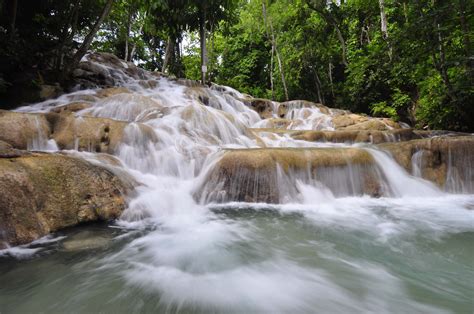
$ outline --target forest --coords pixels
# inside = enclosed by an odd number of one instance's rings
[[[109,52],[149,70],[163,72],[169,75],[226,85],[253,96],[281,101],[292,99],[311,100],[328,106],[381,117],[388,117],[421,129],[441,129],[465,132],[474,132],[474,56],[472,48],[474,21],[472,1],[462,0],[341,0],[337,1],[311,0],[83,0],[75,1],[53,0],[0,0],[0,108],[13,108],[23,103],[38,101],[35,91],[45,83],[66,91],[72,88],[71,74],[85,54],[91,50]],[[201,74],[202,65],[208,73]]]

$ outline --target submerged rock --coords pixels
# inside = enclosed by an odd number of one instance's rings
[[[235,201],[254,202],[279,203],[294,200],[298,197],[298,182],[305,183],[320,182],[336,196],[368,194],[374,196],[381,196],[384,192],[380,180],[380,176],[372,157],[366,150],[354,148],[316,148],[312,149],[278,148],[270,149],[248,149],[226,150],[220,160],[207,176],[201,188],[197,191],[196,195],[202,203]]]
[[[114,219],[120,216],[126,205],[125,195],[134,187],[128,182],[122,180],[110,171],[100,166],[92,164],[82,159],[57,154],[37,153],[30,153],[26,155],[12,158],[0,158],[0,223],[0,230],[3,230],[3,240],[13,245],[28,243],[45,235],[65,227],[76,225],[84,222]]]
[[[439,186],[450,192],[465,193],[470,193],[474,192],[474,136],[460,136],[454,137],[446,136],[414,140],[406,142],[380,144],[379,147],[391,153],[394,159],[409,172],[415,175],[435,183]]]
[[[112,235],[110,233],[102,232],[95,232],[86,230],[67,237],[62,243],[62,248],[64,251],[71,252],[81,251],[88,250],[105,248],[109,246],[113,239]]]

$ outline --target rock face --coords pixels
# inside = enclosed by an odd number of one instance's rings
[[[124,131],[128,124],[126,122],[103,118],[87,117],[76,117],[72,114],[63,114],[53,117],[49,116],[50,120],[54,120],[52,137],[56,142],[60,149],[76,149],[82,151],[113,153],[118,146],[122,142],[124,135]]]
[[[278,203],[294,200],[299,194],[297,182],[309,183],[319,181],[337,196],[366,194],[378,197],[384,193],[379,173],[370,154],[363,149],[349,148],[299,149],[285,148],[265,149],[226,150],[222,157],[214,168],[206,177],[202,187],[194,194],[202,203],[236,201]]]
[[[68,226],[72,226],[83,222],[114,219],[120,216],[126,205],[125,195],[134,186],[129,182],[123,181],[109,170],[77,158],[58,154],[34,153],[25,153],[21,156],[0,158],[0,228],[1,242],[8,242],[11,246],[30,242],[49,233]]]
[[[459,136],[457,137],[437,137],[425,139],[414,140],[405,142],[380,144],[379,147],[391,153],[395,160],[409,172],[435,183],[442,188],[448,191],[459,193],[474,193],[474,136]]]
[[[16,149],[24,150],[29,149],[34,150],[44,146],[48,139],[54,139],[60,149],[75,149],[81,151],[114,153],[121,143],[125,142],[126,129],[129,125],[129,123],[106,118],[88,117],[90,116],[77,117],[72,113],[65,109],[60,111],[61,113],[52,112],[45,114],[40,113],[36,114],[12,112],[0,110],[0,141],[6,142]],[[135,123],[139,128],[151,136],[154,135],[149,127],[140,123]]]
[[[0,110],[0,140],[8,143],[18,149],[27,149],[32,147],[35,140],[37,140],[41,137],[48,138],[50,134],[50,126],[47,120],[43,114],[32,114],[20,113],[2,110]]]
[[[78,68],[73,71],[73,75],[75,82],[86,88],[103,87],[113,87],[118,85],[126,79],[124,76],[131,77],[135,79],[146,79],[145,70],[139,68],[130,62],[125,62],[112,54],[106,53],[91,53],[86,56],[86,60],[80,62]]]
[[[395,130],[384,131],[376,130],[352,130],[330,131],[296,131],[291,133],[291,137],[298,140],[325,142],[342,143],[372,143],[376,144],[388,142],[394,142],[411,140],[421,138],[410,129],[397,129]]]

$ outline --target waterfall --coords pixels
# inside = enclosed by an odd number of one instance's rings
[[[409,174],[389,156],[389,154],[383,152],[375,149],[367,149],[372,155],[386,178],[390,189],[394,197],[415,196],[437,196],[442,195],[442,192],[432,183],[422,179],[414,177]]]
[[[32,136],[29,140],[27,144],[27,149],[34,151],[55,151],[59,150],[57,145],[54,139],[49,139],[42,126],[38,117],[34,116],[34,117],[30,118],[35,131]]]
[[[110,305],[114,310],[178,312],[315,312],[386,312],[393,308],[404,313],[445,311],[444,306],[460,295],[463,310],[471,289],[455,271],[468,268],[463,261],[454,263],[450,259],[465,258],[463,254],[445,259],[436,251],[443,241],[452,241],[474,231],[473,199],[474,175],[472,154],[450,153],[446,165],[439,151],[417,148],[405,148],[402,161],[373,143],[377,141],[396,145],[402,139],[390,133],[393,123],[301,101],[281,103],[266,101],[265,116],[252,107],[252,98],[229,87],[214,85],[210,88],[189,81],[177,80],[141,70],[136,73],[119,62],[115,66],[105,65],[90,57],[85,57],[121,88],[83,90],[61,96],[57,99],[19,108],[18,112],[47,113],[77,101],[87,102],[83,109],[68,113],[75,122],[72,136],[61,138],[63,146],[74,150],[73,155],[111,168],[110,161],[97,157],[97,139],[111,145],[106,152],[114,155],[115,167],[139,183],[120,219],[113,225],[122,231],[108,252],[94,258],[97,276],[82,284],[76,298],[88,306],[87,294],[100,295],[104,282],[97,279],[105,272],[121,288],[128,285]],[[32,150],[58,150],[53,138],[58,134],[47,134],[38,120],[33,120],[38,131],[27,147]],[[427,180],[426,168],[433,162],[446,172],[442,188]],[[301,131],[337,131],[340,137],[307,140],[293,135]],[[362,132],[366,139],[356,144],[354,124],[363,124]],[[445,285],[450,293],[433,294],[436,288]],[[70,305],[77,305],[75,296],[63,299]],[[101,119],[100,127],[90,127],[92,119]],[[76,265],[82,274],[90,264]],[[143,304],[147,300],[155,301],[153,309]],[[450,242],[441,248],[450,254]],[[67,274],[56,281],[73,278]],[[87,128],[82,138],[76,135]],[[428,302],[424,296],[434,294]]]

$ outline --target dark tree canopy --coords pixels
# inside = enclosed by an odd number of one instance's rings
[[[152,70],[164,71],[171,75],[200,79],[203,59],[208,70],[208,79],[221,84],[226,84],[254,96],[277,99],[304,99],[321,102],[327,105],[379,116],[388,116],[422,128],[437,128],[474,132],[474,55],[472,47],[472,34],[474,26],[473,2],[465,0],[448,1],[444,0],[351,0],[341,1],[295,0],[84,0],[73,1],[43,0],[0,0],[0,104],[3,108],[15,106],[22,102],[36,100],[28,95],[42,84],[58,84],[68,89],[68,71],[86,49],[110,52]]]

